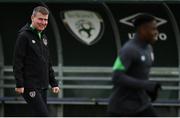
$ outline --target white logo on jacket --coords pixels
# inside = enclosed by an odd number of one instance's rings
[[[32,40],[32,43],[35,44],[37,42],[34,40]]]
[[[151,58],[153,62],[154,60],[154,54],[155,53],[151,52]]]
[[[29,91],[29,96],[33,98],[36,96],[36,92],[35,91],[31,91],[30,93]]]
[[[48,43],[46,38],[43,38],[43,42],[45,46],[46,44],[46,47]]]
[[[141,57],[142,62],[143,61],[147,60],[146,59],[146,58],[143,54]]]

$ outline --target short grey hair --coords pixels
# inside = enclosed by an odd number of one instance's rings
[[[33,15],[35,15],[39,12],[44,15],[49,15],[49,10],[45,7],[42,6],[38,6],[34,8],[32,14]]]

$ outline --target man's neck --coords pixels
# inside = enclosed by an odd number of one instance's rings
[[[144,37],[136,33],[135,37],[135,41],[142,46],[143,46],[143,47],[148,45],[149,44]]]
[[[43,32],[38,30],[31,24],[30,27],[34,30],[35,30],[39,33]]]
[[[42,36],[41,35],[42,31],[38,31],[31,23],[30,27],[33,29],[31,30],[36,30],[39,37],[41,39]]]
[[[33,30],[36,29],[32,24],[30,26]]]

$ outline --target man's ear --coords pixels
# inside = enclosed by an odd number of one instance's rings
[[[34,17],[32,14],[31,19],[32,22],[34,18]]]

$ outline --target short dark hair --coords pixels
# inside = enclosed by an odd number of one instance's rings
[[[145,13],[142,13],[136,17],[133,23],[133,24],[136,29],[142,25],[153,21],[155,20],[155,17],[149,14]]]
[[[46,7],[40,6],[38,6],[34,8],[33,11],[32,15],[36,15],[37,13],[38,12],[39,12],[44,15],[49,15],[49,11]]]

